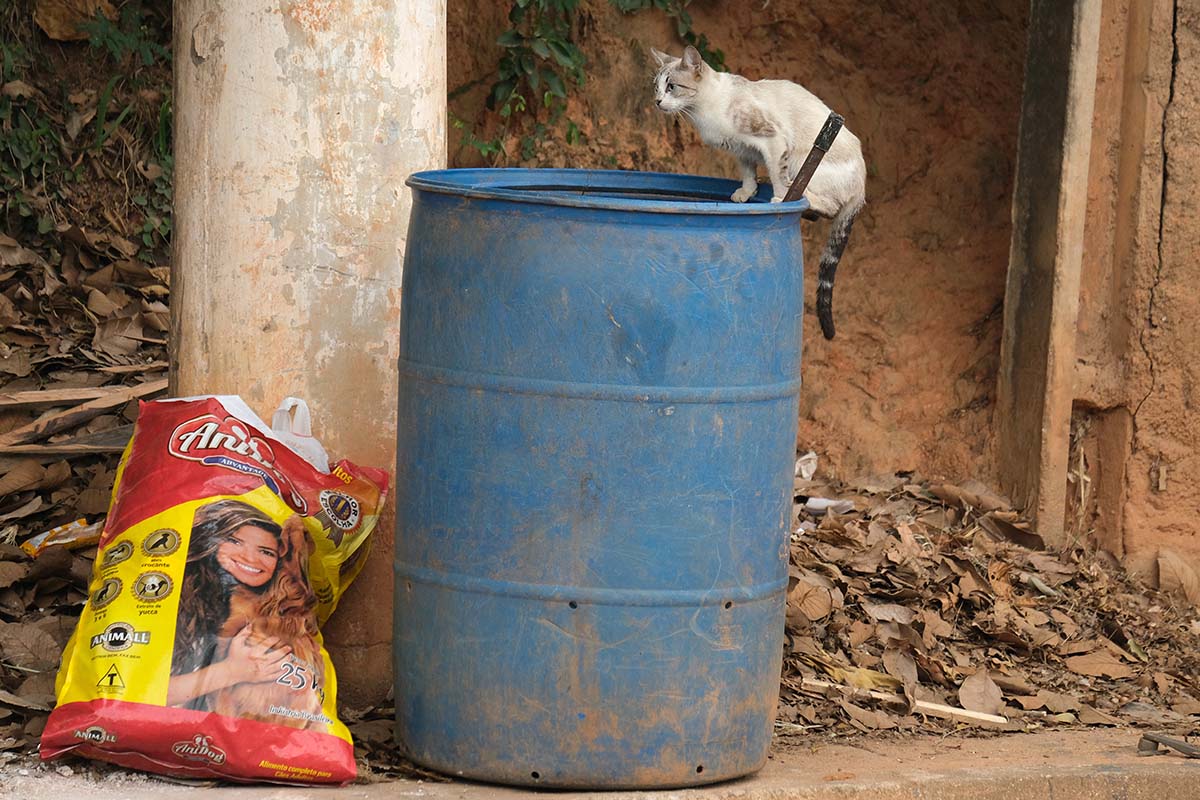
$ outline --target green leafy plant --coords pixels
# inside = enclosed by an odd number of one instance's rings
[[[13,91],[0,94],[0,210],[5,218],[15,213],[22,219],[35,223],[39,233],[44,233],[53,227],[53,219],[48,211],[53,190],[46,188],[57,183],[53,178],[72,171],[61,161],[61,138],[56,128],[39,106],[30,87],[23,91]],[[19,44],[0,42],[0,84],[16,85],[28,66],[28,55]]]
[[[146,192],[132,196],[132,202],[142,210],[145,216],[140,232],[142,243],[147,247],[139,253],[143,260],[154,261],[153,252],[157,249],[169,249],[173,219],[173,173],[174,161],[171,148],[172,112],[170,97],[164,99],[159,108],[157,129],[154,134],[152,143],[154,163],[158,173],[148,176],[149,186]]]
[[[500,134],[490,139],[480,139],[462,125],[455,125],[464,131],[464,143],[474,148],[492,161],[504,155],[503,143],[517,117],[528,118],[520,143],[523,158],[531,158],[537,145],[564,116],[569,87],[585,84],[585,56],[572,39],[573,18],[580,0],[515,0],[508,14],[510,26],[496,41],[503,50],[497,69],[497,78],[488,95],[487,107],[498,114],[502,122]],[[578,127],[571,122],[568,128],[578,134]]]
[[[487,105],[504,117],[528,107],[525,89],[545,107],[552,108],[567,98],[567,80],[581,87],[584,83],[584,54],[570,40],[572,15],[580,0],[516,0],[509,13],[509,20],[513,27],[503,32],[496,42],[505,49],[498,66],[499,79],[493,86]]]
[[[101,93],[97,102],[95,133],[94,139],[91,146],[93,150],[100,150],[115,131],[123,123],[133,110],[133,104],[129,102],[116,116],[110,123],[108,118],[111,107],[114,90],[121,79],[119,75],[111,78]]]
[[[451,126],[457,130],[461,131],[462,143],[476,150],[485,158],[490,160],[503,155],[503,141],[499,136],[491,139],[482,139],[475,135],[465,121],[451,112],[449,118]]]
[[[87,24],[89,53],[68,52],[79,45],[49,45],[32,23],[33,0],[26,0],[0,13],[0,115],[0,232],[13,236],[46,235],[65,222],[94,228],[109,224],[129,238],[141,239],[140,258],[160,263],[172,232],[173,159],[171,152],[170,44],[171,4],[148,0],[118,0],[119,16],[114,21],[99,16]],[[73,59],[84,55],[96,69],[69,82],[55,80],[60,58]],[[54,236],[28,238],[32,244],[53,247]]]
[[[142,214],[140,226],[135,213],[134,228],[143,247],[138,254],[141,259],[154,263],[157,254],[169,248],[173,216],[172,106],[168,88],[161,84],[161,70],[148,70],[144,68],[170,64],[170,9],[136,0],[127,0],[115,21],[99,15],[83,26],[91,48],[106,52],[118,69],[106,83],[97,98],[93,132],[87,146],[94,156],[104,158],[106,146],[122,125],[138,144],[147,163],[138,165],[140,178],[127,200]],[[156,107],[138,99],[139,89],[152,88],[151,97],[163,90],[167,94]]]
[[[167,47],[160,43],[165,38],[154,27],[150,16],[140,2],[129,2],[122,6],[116,22],[100,14],[80,27],[87,33],[90,47],[105,51],[119,64],[132,55],[144,66],[150,66],[157,61],[168,61],[170,57]]]
[[[514,129],[522,131],[519,141],[522,158],[529,160],[535,155],[537,144],[554,134],[565,119],[564,141],[572,145],[582,142],[583,135],[577,124],[564,116],[569,92],[586,84],[586,56],[573,40],[576,14],[580,0],[513,0],[508,17],[510,25],[496,40],[502,51],[487,101],[487,108],[497,114],[501,122],[499,133],[487,139],[478,136],[459,117],[451,116],[451,125],[462,132],[462,142],[493,163],[505,157],[504,143]],[[654,8],[674,19],[680,40],[696,47],[708,63],[718,70],[725,70],[724,53],[710,45],[707,37],[694,31],[692,17],[686,9],[689,0],[608,0],[614,7],[626,14]]]
[[[718,71],[726,71],[724,53],[720,50],[712,47],[706,35],[695,32],[692,17],[685,7],[689,4],[688,0],[610,0],[610,3],[624,13],[628,14],[651,8],[658,9],[675,21],[677,34],[684,43],[696,47],[706,62]]]

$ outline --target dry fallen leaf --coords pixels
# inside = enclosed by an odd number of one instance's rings
[[[1187,720],[1173,711],[1138,701],[1132,701],[1121,706],[1119,711],[1123,714],[1142,724],[1156,726],[1164,726],[1182,724]]]
[[[929,491],[944,502],[964,508],[968,507],[985,511],[997,511],[1006,510],[1011,507],[1011,503],[1006,499],[995,493],[982,484],[976,481],[966,481],[961,487],[951,484],[937,484],[929,486]]]
[[[809,622],[815,622],[823,619],[830,614],[833,608],[833,601],[830,591],[826,588],[810,582],[801,578],[788,593],[787,602],[789,614],[794,611],[799,612]]]
[[[875,634],[875,626],[865,621],[855,621],[851,626],[849,633],[849,643],[852,648],[856,648],[860,645],[872,638]]]
[[[1089,653],[1070,657],[1065,660],[1066,667],[1079,674],[1098,677],[1102,676],[1117,679],[1127,678],[1135,674],[1132,670],[1111,653],[1105,650],[1100,650]]]
[[[918,674],[916,662],[910,654],[898,648],[886,648],[882,658],[884,666],[888,673],[904,682],[905,686],[915,686],[918,681]]]
[[[1002,693],[1000,689],[990,678],[986,669],[981,669],[974,674],[965,679],[959,688],[958,695],[960,703],[964,709],[989,714],[998,714],[1004,706]]]
[[[1078,719],[1080,723],[1087,725],[1110,725],[1115,726],[1121,724],[1120,720],[1097,709],[1091,706],[1083,705],[1078,712]]]
[[[1063,656],[1074,655],[1092,652],[1103,647],[1102,643],[1095,639],[1090,639],[1081,641],[1063,643],[1056,648],[1057,652]]]
[[[24,563],[9,561],[0,561],[0,589],[7,588],[17,581],[23,579],[26,575],[28,571],[28,565]]]
[[[21,697],[0,688],[0,703],[12,707],[29,710],[40,711],[49,711],[49,704],[26,697]]]
[[[1200,715],[1200,701],[1189,695],[1181,692],[1176,701],[1171,705],[1171,709],[1177,713],[1186,716],[1191,716]]]
[[[1018,526],[994,513],[988,513],[979,519],[979,524],[997,539],[1009,541],[1029,549],[1038,550],[1045,549],[1045,543],[1041,536],[1031,531]]]
[[[98,317],[103,318],[107,318],[112,316],[120,310],[121,306],[112,300],[104,293],[97,289],[91,289],[88,296],[87,305],[88,309]]]
[[[21,669],[37,672],[51,671],[57,666],[61,652],[61,648],[52,636],[34,625],[26,623],[8,623],[0,622],[0,652],[4,661]]]
[[[1046,709],[1052,713],[1061,713],[1078,710],[1081,706],[1078,700],[1068,695],[1040,689],[1035,696],[1019,696],[1014,699],[1026,710]]]
[[[15,693],[19,697],[26,699],[37,697],[54,696],[55,692],[55,675],[48,673],[38,673],[29,675],[21,684]]]
[[[868,603],[863,603],[863,610],[871,617],[877,621],[884,622],[895,622],[909,624],[916,618],[916,612],[909,608],[893,603],[878,604]]]
[[[39,93],[37,89],[25,82],[20,80],[12,80],[0,86],[0,95],[16,98],[24,98],[36,96]]]
[[[21,317],[17,308],[7,296],[0,294],[0,328],[6,328],[16,324],[20,321]]]
[[[29,516],[41,508],[44,503],[43,497],[36,495],[22,505],[12,510],[0,515],[0,522],[11,520],[18,520]]]
[[[43,480],[46,471],[36,459],[29,458],[21,461],[0,478],[0,498],[37,486]]]
[[[38,0],[34,12],[34,20],[49,38],[59,41],[81,41],[89,39],[89,33],[81,27],[101,14],[111,20],[116,21],[118,17],[117,12],[109,0]]]
[[[15,349],[10,351],[7,355],[0,355],[0,372],[8,373],[17,377],[24,377],[29,375],[32,370],[32,362],[29,351],[25,349]]]
[[[1181,594],[1194,605],[1200,606],[1200,575],[1193,566],[1177,554],[1169,550],[1160,550],[1157,561],[1159,573],[1159,584],[1162,591],[1175,592]]]
[[[851,718],[865,727],[872,730],[892,729],[898,726],[892,716],[884,712],[865,709],[843,699],[838,703]]]

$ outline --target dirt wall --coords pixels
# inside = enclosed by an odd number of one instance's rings
[[[781,77],[799,81],[840,113],[863,142],[869,173],[868,204],[839,271],[834,306],[839,335],[830,343],[821,337],[813,312],[816,258],[829,223],[808,223],[805,236],[808,264],[800,446],[820,452],[824,471],[842,477],[908,468],[933,476],[992,478],[991,421],[1010,230],[1011,193],[1028,2],[965,0],[948,5],[917,1],[859,2],[796,0],[726,3],[698,0],[689,6],[697,29],[724,51],[729,68],[752,79]],[[650,46],[674,52],[682,50],[669,21],[655,10],[624,17],[605,0],[583,0],[576,41],[590,59],[587,85],[573,96],[568,112],[587,138],[578,146],[546,141],[529,160],[510,142],[508,165],[584,166],[735,176],[732,157],[704,147],[688,123],[661,115],[652,105]],[[496,120],[482,109],[499,52],[494,40],[506,26],[505,5],[450,0],[448,11],[450,112],[477,130],[494,131]],[[451,165],[481,164],[479,154],[457,142],[451,130]]]

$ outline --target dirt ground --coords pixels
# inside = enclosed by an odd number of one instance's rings
[[[839,478],[909,468],[928,475],[994,477],[990,432],[1010,229],[1011,188],[1024,54],[1027,3],[1014,0],[930,4],[914,0],[875,2],[780,0],[731,3],[698,0],[689,6],[697,28],[724,52],[729,68],[750,78],[781,77],[799,81],[845,117],[863,143],[869,171],[868,204],[839,271],[835,298],[836,340],[823,340],[812,315],[816,270],[809,270],[800,445],[823,455],[822,469]],[[652,10],[624,17],[605,0],[584,0],[579,44],[590,59],[587,85],[573,98],[568,113],[588,137],[582,145],[548,142],[531,163],[543,166],[587,166],[734,176],[732,157],[705,147],[687,123],[660,115],[652,104],[650,46],[678,53],[682,48],[664,15]],[[485,80],[451,98],[451,113],[466,121],[480,121],[496,50],[489,46],[506,24],[501,4],[482,12],[475,3],[449,3],[449,83],[451,90]],[[805,233],[810,267],[827,234],[827,223],[812,223]],[[458,166],[480,163],[479,154],[457,143],[451,130],[451,163]]]
[[[1017,735],[986,739],[963,739],[953,736],[888,739],[867,742],[808,736],[778,738],[765,769],[749,778],[697,789],[649,794],[645,792],[610,794],[606,797],[711,800],[868,800],[923,798],[927,800],[993,800],[1035,797],[1077,800],[1195,797],[1195,763],[1170,754],[1140,759],[1136,750],[1138,733],[1125,730]],[[432,800],[513,800],[538,796],[532,792],[464,782],[436,783],[409,780],[336,789],[312,789],[273,787],[190,789],[149,776],[74,762],[66,767],[28,763],[0,768],[0,794],[28,800],[45,800],[84,795],[101,800],[147,800],[169,794],[225,800],[317,800],[321,798],[368,798],[423,797]],[[566,800],[600,794],[558,793]]]

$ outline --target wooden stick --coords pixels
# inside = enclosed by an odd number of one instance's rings
[[[133,425],[129,424],[98,433],[81,435],[59,443],[40,443],[4,446],[0,446],[0,456],[22,456],[45,457],[40,460],[48,460],[52,457],[78,457],[97,454],[122,453],[133,434]]]
[[[840,131],[844,123],[844,118],[834,112],[830,112],[812,147],[787,193],[783,201],[790,202],[801,199],[812,177],[827,151],[831,148],[834,140]]]
[[[148,396],[167,390],[168,380],[164,378],[128,387],[122,387],[120,391],[110,393],[67,410],[52,414],[4,434],[0,436],[0,447],[25,444],[36,441],[99,416],[105,412],[124,405],[131,400]]]
[[[969,722],[986,722],[1006,725],[1009,721],[1006,717],[967,710],[929,701],[915,700],[912,705],[914,710],[934,716]],[[802,686],[823,690],[833,689],[890,703],[908,705],[908,699],[902,695],[847,686],[805,677],[802,681]]]
[[[167,361],[158,360],[142,364],[112,366],[100,367],[98,371],[110,374],[148,373],[167,369],[169,365]]]
[[[0,456],[16,456],[20,455],[37,457],[42,456],[67,459],[95,455],[122,453],[127,445],[114,443],[47,443],[4,446],[0,446]]]
[[[0,394],[0,410],[10,410],[41,407],[48,407],[85,402],[119,391],[126,387],[120,386],[105,386],[103,387],[80,387],[60,389],[33,390]]]

